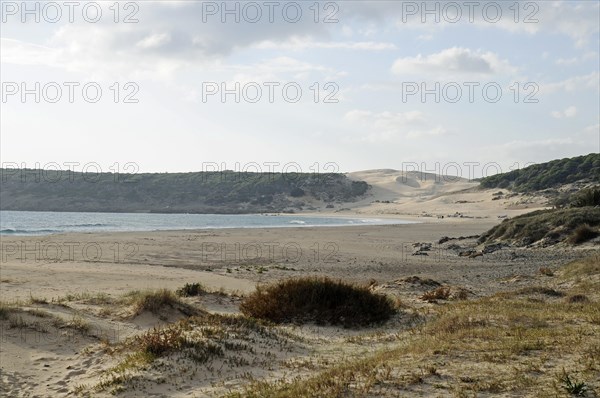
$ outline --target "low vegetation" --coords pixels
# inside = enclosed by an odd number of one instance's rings
[[[586,282],[599,277],[600,257],[596,256],[569,264],[558,271],[562,280],[575,289],[585,289],[587,300],[557,300],[564,294],[547,285],[468,301],[449,302],[432,308],[435,312],[432,319],[408,333],[398,335],[398,341],[373,354],[350,360],[343,361],[307,377],[290,380],[256,381],[247,386],[243,391],[230,393],[227,397],[263,397],[296,398],[322,396],[453,396],[460,397],[483,396],[515,396],[548,397],[595,396],[600,382],[597,377],[600,366],[600,308],[597,304],[599,288]],[[532,300],[529,294],[541,294],[546,297]]]
[[[563,369],[562,374],[559,379],[563,388],[570,394],[574,396],[580,396],[578,397],[584,396],[587,389],[586,383],[584,382],[573,380],[569,374]]]
[[[246,315],[279,323],[309,323],[341,325],[347,327],[364,326],[385,321],[395,313],[395,306],[391,299],[386,296],[372,293],[367,287],[360,287],[326,278],[314,277],[290,279],[266,286],[261,286],[241,303],[240,310]]]
[[[5,320],[9,319],[10,313],[14,311],[14,306],[12,306],[2,301],[0,301],[0,320]]]
[[[536,272],[534,283],[490,296],[457,301],[462,290],[420,277],[405,278],[406,282],[427,286],[423,299],[439,300],[437,305],[404,306],[402,316],[379,328],[359,333],[355,330],[338,331],[332,336],[319,334],[331,328],[300,328],[276,325],[247,313],[243,315],[212,314],[196,309],[196,314],[139,332],[124,340],[94,344],[88,353],[94,357],[103,354],[101,377],[92,384],[76,386],[73,391],[82,396],[107,393],[125,396],[149,396],[157,385],[180,391],[193,387],[200,395],[210,388],[208,395],[235,397],[331,397],[354,396],[382,397],[403,396],[514,396],[549,397],[596,396],[600,385],[597,375],[600,367],[600,254],[555,268],[550,278]],[[243,301],[242,308],[248,306],[281,316],[276,322],[312,322],[350,326],[370,324],[394,313],[394,307],[388,298],[372,293],[368,288],[322,278],[311,277],[288,280],[262,287]],[[64,332],[91,341],[100,341],[91,333],[95,327],[79,310],[59,319],[51,314],[53,303],[28,309],[30,302],[15,304],[0,303],[0,318],[11,336],[29,330],[50,335]],[[170,312],[194,301],[165,289],[133,292],[123,297],[112,300],[87,294],[78,296],[82,302],[161,313]],[[179,290],[191,295],[203,292],[201,284],[189,283]],[[422,294],[410,289],[415,298]]]
[[[576,228],[568,238],[568,242],[575,245],[583,243],[595,238],[600,235],[598,231],[592,228],[588,224],[584,224]]]
[[[72,313],[70,319],[66,317],[57,315],[37,308],[32,308],[24,307],[20,304],[14,303],[8,304],[0,301],[0,321],[7,321],[8,329],[17,329],[21,331],[21,337],[25,338],[29,335],[26,331],[38,333],[38,337],[42,335],[50,336],[59,330],[69,330],[76,333],[80,336],[94,337],[91,335],[92,327],[89,322],[77,313]]]
[[[480,181],[483,188],[499,188],[503,189],[507,188],[519,192],[531,192],[551,188],[570,183],[581,181],[600,183],[600,154],[594,153],[583,156],[555,160],[548,162],[539,164],[535,164],[525,168],[484,178]]]
[[[435,302],[438,300],[447,300],[450,298],[450,294],[451,292],[449,287],[439,287],[436,289],[432,290],[425,293],[421,296],[421,299],[430,302]]]
[[[129,293],[124,297],[123,301],[133,307],[133,315],[135,316],[147,311],[148,311],[156,315],[163,315],[163,311],[175,309],[186,315],[191,315],[196,314],[197,310],[180,300],[178,296],[170,290],[166,289],[161,289],[157,290],[135,291]]]
[[[595,187],[591,188],[584,189],[575,194],[571,199],[571,206],[574,207],[600,206],[600,187]]]
[[[586,279],[592,276],[600,276],[600,254],[580,260],[574,261],[570,263],[565,266],[562,272],[562,278],[565,280],[573,280],[578,281],[582,279]]]
[[[186,283],[184,286],[176,291],[177,295],[183,297],[188,297],[199,296],[204,294],[207,292],[205,288],[202,284],[198,283]]]
[[[294,343],[283,333],[277,333],[272,326],[264,324],[260,321],[242,316],[203,313],[203,314],[182,319],[163,328],[154,328],[146,331],[112,347],[111,352],[118,360],[117,364],[105,370],[100,381],[92,388],[97,391],[108,391],[113,394],[126,391],[132,392],[142,390],[147,384],[147,376],[160,374],[162,384],[168,379],[176,379],[182,376],[193,378],[196,372],[201,372],[200,367],[219,374],[252,364],[260,368],[272,366],[274,346],[289,350]]]
[[[107,173],[73,173],[64,171],[46,170],[44,179],[39,180],[39,170],[28,169],[7,171],[0,169],[3,175],[0,192],[1,210],[73,211],[117,212],[206,213],[232,214],[270,212],[289,212],[307,206],[303,198],[323,204],[338,201],[353,201],[365,194],[369,187],[365,181],[353,181],[340,173],[258,173],[227,171],[218,172],[117,174]]]
[[[543,239],[549,244],[564,242],[575,244],[591,239],[597,234],[597,230],[600,225],[600,208],[591,207],[545,210],[541,210],[528,213],[509,219],[505,220],[482,235],[479,239],[479,243],[489,243],[495,241],[505,241],[520,246],[532,244]]]

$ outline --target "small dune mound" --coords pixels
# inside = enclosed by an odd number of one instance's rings
[[[274,284],[258,288],[241,303],[240,309],[245,315],[278,323],[310,323],[340,325],[347,327],[364,326],[388,320],[395,312],[394,304],[391,299],[384,295],[373,293],[366,287],[361,287],[339,281],[334,281],[328,278],[313,277],[284,280]]]
[[[145,312],[149,312],[160,317],[166,314],[171,314],[173,309],[178,311],[184,315],[188,316],[197,314],[198,310],[185,303],[171,291],[167,289],[158,289],[160,290],[136,291],[130,292],[125,296],[125,300],[133,307],[133,316],[137,316]]]

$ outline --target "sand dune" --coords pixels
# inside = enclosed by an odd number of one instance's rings
[[[444,219],[450,216],[456,218],[482,218],[495,219],[506,216],[513,216],[548,206],[546,198],[534,196],[517,194],[509,195],[506,190],[489,190],[479,189],[479,183],[455,176],[446,176],[414,171],[405,172],[391,169],[379,169],[356,172],[347,174],[350,179],[366,181],[372,187],[364,199],[353,203],[345,203],[338,205],[344,212],[376,216],[399,216],[431,221]],[[504,195],[494,195],[500,191]]]

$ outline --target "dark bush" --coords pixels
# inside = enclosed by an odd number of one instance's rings
[[[165,307],[175,307],[180,303],[177,297],[169,290],[165,289],[161,289],[156,291],[146,291],[142,292],[136,291],[128,294],[130,300],[134,307],[136,315],[140,314],[145,311],[149,311],[155,314],[159,314]]]
[[[571,201],[571,206],[574,207],[599,206],[600,206],[600,188],[587,188],[589,189],[584,189],[578,192],[577,194],[573,195],[573,199]]]
[[[518,192],[529,192],[556,187],[562,185],[582,180],[596,183],[600,182],[600,154],[596,153],[592,153],[587,155],[571,158],[559,159],[544,163],[531,165],[522,169],[517,169],[512,171],[491,176],[481,179],[481,186],[484,188],[510,188]]]
[[[497,241],[506,241],[520,246],[533,243],[545,237],[549,237],[557,242],[566,240],[570,244],[576,243],[578,239],[573,237],[582,233],[581,238],[587,236],[593,238],[589,231],[575,232],[585,224],[589,225],[588,229],[600,226],[600,208],[592,207],[583,207],[575,208],[548,210],[538,210],[505,220],[480,236],[478,243],[491,243]]]
[[[193,284],[186,283],[184,286],[176,291],[177,295],[184,297],[189,297],[202,295],[202,294],[206,293],[206,291],[203,285],[199,283],[191,283]]]
[[[589,225],[581,225],[575,229],[572,234],[569,238],[569,242],[573,244],[580,244],[588,241],[597,237],[599,233],[591,228]]]
[[[305,191],[302,188],[296,187],[291,190],[290,195],[293,197],[301,197],[305,195]]]
[[[369,187],[369,186],[366,182],[362,181],[353,181],[351,185],[352,193],[353,194],[351,195],[358,196],[362,195],[366,193]]]
[[[590,302],[589,298],[585,295],[581,294],[576,294],[571,296],[570,295],[567,299],[567,302],[575,304],[576,303],[586,303]]]
[[[245,315],[278,323],[305,323],[314,322],[318,324],[338,324],[346,327],[357,326],[364,326],[385,321],[396,312],[391,299],[383,295],[375,294],[365,287],[361,287],[321,277],[308,277],[291,279],[258,288],[241,303],[240,309]]]

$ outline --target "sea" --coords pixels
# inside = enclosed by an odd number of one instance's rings
[[[319,227],[369,225],[409,224],[414,222],[400,219],[359,218],[301,215],[279,215],[255,214],[233,215],[199,214],[122,213],[70,212],[0,211],[0,235],[44,235],[62,233],[83,232],[87,233],[100,232],[179,230],[243,228]]]

